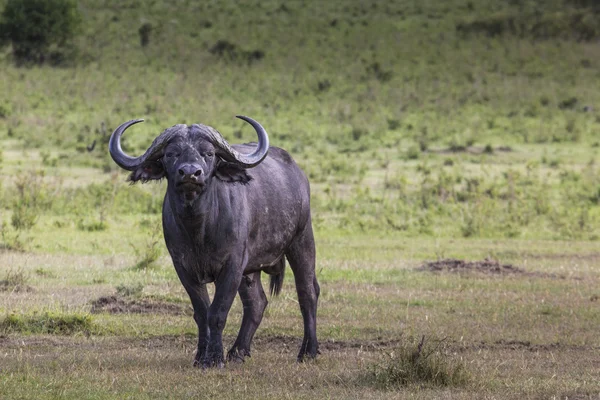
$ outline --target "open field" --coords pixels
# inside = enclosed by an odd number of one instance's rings
[[[0,399],[104,398],[321,398],[600,399],[600,104],[600,12],[594,0],[519,1],[458,0],[417,2],[397,0],[297,1],[193,2],[87,0],[78,2],[84,24],[74,43],[74,59],[60,66],[15,66],[7,48],[0,55]],[[124,135],[124,149],[139,155],[163,129],[177,123],[203,123],[216,127],[232,144],[255,139],[234,114],[250,115],[267,127],[272,145],[288,149],[310,178],[321,292],[317,329],[322,353],[315,362],[298,364],[295,360],[303,329],[290,269],[281,296],[271,299],[255,339],[252,358],[243,364],[228,364],[224,370],[192,369],[196,331],[189,302],[168,257],[159,223],[165,183],[128,185],[106,150],[109,135],[118,124],[134,118],[146,118]],[[405,349],[416,350],[424,335],[427,356],[465,371],[464,379],[442,385],[431,379],[400,384],[389,373]],[[236,299],[225,329],[225,347],[232,344],[241,321],[241,304]],[[139,28],[150,25],[149,44],[141,46]]]
[[[127,396],[138,398],[187,397],[334,398],[441,397],[464,398],[549,398],[555,395],[572,398],[594,398],[600,389],[600,341],[595,331],[600,321],[598,310],[599,254],[595,245],[587,242],[560,242],[500,240],[423,240],[353,237],[334,239],[320,237],[320,277],[323,289],[320,305],[318,330],[322,353],[316,363],[296,364],[295,357],[302,331],[301,319],[291,281],[287,279],[281,297],[272,299],[257,335],[253,357],[243,365],[229,365],[224,371],[197,371],[191,368],[196,335],[190,307],[170,265],[161,259],[160,266],[144,272],[132,271],[133,259],[122,255],[2,254],[2,265],[14,265],[28,277],[22,289],[0,293],[6,314],[39,316],[46,311],[60,315],[90,315],[89,323],[68,335],[13,332],[8,328],[0,339],[2,372],[0,386],[6,398],[109,398]],[[468,384],[457,388],[439,388],[416,385],[390,390],[382,389],[365,378],[367,371],[405,343],[412,343],[423,335],[430,341],[443,340],[440,349],[450,359],[462,361],[471,375]],[[513,261],[522,270],[499,274],[488,271],[431,272],[415,270],[426,260],[436,260],[436,252],[452,258],[481,259],[491,252]],[[235,302],[226,327],[226,343],[231,343],[241,320],[241,305]],[[103,296],[117,296],[105,304],[120,302],[120,306],[92,314],[92,304]],[[122,287],[141,288],[141,292],[124,296]]]

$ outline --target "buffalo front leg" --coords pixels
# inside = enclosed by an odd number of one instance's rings
[[[312,227],[309,221],[304,230],[293,240],[288,249],[286,256],[289,262],[294,275],[299,304],[303,318],[304,326],[304,334],[303,341],[298,356],[298,362],[304,361],[307,358],[315,358],[318,352],[318,343],[316,333],[316,326],[317,304],[320,289],[316,278],[315,267],[315,248]]]
[[[197,286],[192,286],[184,285],[185,288],[191,300],[194,312],[194,319],[198,328],[198,338],[197,351],[193,363],[193,367],[200,367],[205,356],[210,334],[209,334],[207,315],[210,304],[210,300],[205,283]]]
[[[256,331],[263,317],[264,311],[268,303],[267,298],[264,292],[260,278],[260,271],[243,277],[238,291],[243,305],[243,317],[241,327],[239,333],[235,342],[228,354],[228,361],[244,361],[244,357],[250,357],[250,352],[251,342]]]
[[[210,333],[207,349],[203,362],[203,368],[215,367],[222,368],[224,365],[224,361],[222,339],[222,334],[226,323],[226,319],[240,284],[242,277],[242,268],[239,273],[233,267],[222,271],[219,278],[215,283],[215,293],[213,301],[208,310],[208,325]]]

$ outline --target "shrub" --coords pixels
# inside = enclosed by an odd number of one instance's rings
[[[49,208],[53,200],[52,196],[48,187],[44,180],[45,173],[41,170],[35,170],[31,171],[23,171],[18,174],[15,179],[16,195],[13,200],[12,209],[11,223],[15,230],[29,230],[35,225],[39,217],[41,211]]]
[[[115,288],[117,292],[120,296],[129,297],[134,297],[139,296],[143,293],[144,285],[140,283],[138,283],[131,285],[121,284],[115,287]]]
[[[0,44],[12,44],[12,51],[17,63],[42,63],[48,60],[56,63],[64,60],[64,51],[67,47],[69,40],[73,38],[81,22],[81,18],[74,0],[8,0],[0,18]]]
[[[142,24],[138,30],[138,31],[140,38],[140,45],[143,47],[149,46],[148,45],[150,41],[150,35],[153,31],[153,27],[151,23],[147,22],[143,24]]]
[[[417,384],[422,385],[443,387],[452,386],[461,386],[467,383],[469,379],[469,374],[462,363],[449,360],[439,349],[439,345],[433,348],[425,340],[424,335],[419,344],[414,348],[410,346],[405,346],[393,351],[381,362],[370,367],[366,378],[366,382],[384,389],[390,389]]]
[[[4,279],[0,280],[0,291],[8,291],[13,292],[26,291],[30,291],[31,289],[27,284],[29,278],[22,270],[18,270],[14,271],[10,269],[6,274]]]
[[[144,245],[139,247],[134,245],[133,243],[130,243],[138,259],[137,263],[134,267],[135,270],[145,270],[157,267],[156,261],[158,260],[161,254],[161,250],[162,236],[159,223],[152,230],[150,236]]]
[[[244,64],[250,65],[257,61],[259,61],[265,57],[265,52],[259,49],[251,51],[247,51],[240,48],[237,45],[226,40],[218,40],[209,50],[210,53],[223,60],[231,62],[236,62],[240,64]]]

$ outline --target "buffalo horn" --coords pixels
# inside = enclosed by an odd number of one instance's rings
[[[128,155],[122,150],[120,141],[122,135],[126,129],[133,125],[143,121],[143,119],[139,119],[135,120],[131,120],[120,125],[113,133],[110,138],[109,145],[109,151],[111,156],[117,165],[126,170],[133,171],[153,155],[160,151],[166,144],[173,134],[169,129],[164,132],[153,141],[152,145],[148,148],[144,154],[138,157],[132,157]]]
[[[236,116],[239,118],[247,122],[252,125],[256,132],[258,137],[258,144],[256,149],[253,153],[247,154],[240,153],[231,147],[227,141],[220,135],[218,131],[211,129],[207,132],[211,137],[211,140],[214,145],[221,150],[219,155],[223,158],[228,161],[237,163],[246,168],[251,168],[259,164],[267,155],[269,147],[269,139],[266,130],[256,121],[249,117],[243,116]]]

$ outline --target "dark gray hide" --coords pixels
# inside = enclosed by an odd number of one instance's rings
[[[250,355],[251,341],[263,315],[267,302],[260,279],[261,270],[271,275],[271,292],[277,295],[282,285],[286,257],[294,274],[300,307],[304,322],[304,336],[297,360],[315,357],[318,351],[316,332],[316,317],[319,288],[315,273],[315,247],[311,222],[309,184],[304,174],[286,151],[269,145],[268,136],[259,123],[247,117],[239,116],[254,127],[258,136],[258,143],[230,146],[216,130],[204,125],[175,125],[158,136],[147,151],[140,157],[130,157],[121,150],[120,136],[130,126],[143,120],[133,120],[120,125],[111,136],[109,147],[111,156],[118,165],[131,172],[130,178],[132,182],[167,178],[168,184],[163,206],[163,226],[165,241],[177,273],[191,300],[199,333],[198,348],[193,365],[208,367],[224,365],[222,334],[235,294],[239,292],[243,306],[243,320],[237,339],[228,354],[228,360],[241,360]],[[211,304],[206,286],[210,281],[215,283],[215,294]]]

